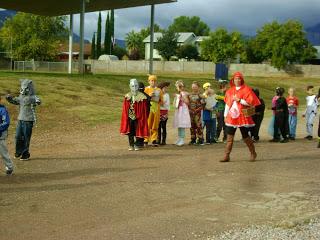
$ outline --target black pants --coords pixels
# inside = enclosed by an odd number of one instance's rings
[[[135,138],[136,132],[137,120],[135,120],[129,119],[130,129],[130,133],[128,135],[129,144],[130,146],[134,146],[135,144]]]
[[[243,140],[244,139],[249,137],[249,128],[245,127],[239,127]],[[234,136],[236,132],[237,128],[226,126],[226,131],[228,135],[230,135]]]
[[[162,143],[166,143],[167,131],[167,129],[166,128],[168,119],[164,120],[161,120],[159,124],[158,133],[158,144],[159,142],[160,144],[162,139]]]
[[[287,116],[282,112],[278,112],[275,114],[274,131],[274,139],[280,139],[279,129],[283,138],[286,139],[288,138],[288,133],[289,135],[288,128],[288,116]]]
[[[216,137],[218,140],[223,129],[223,138],[225,141],[226,137],[226,126],[224,120],[224,111],[219,111],[219,113],[217,117],[217,128]]]
[[[254,120],[255,126],[251,128],[250,127],[250,132],[251,138],[252,136],[255,140],[259,140],[259,133],[262,121],[263,121],[264,116],[263,114],[261,115],[256,115],[252,116],[253,122]]]

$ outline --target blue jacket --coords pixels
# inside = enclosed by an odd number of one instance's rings
[[[10,118],[7,110],[5,106],[0,104],[0,137],[1,137],[3,132],[7,131],[8,128],[10,124]]]

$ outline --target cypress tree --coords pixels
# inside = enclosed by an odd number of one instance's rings
[[[96,58],[100,58],[98,57],[102,54],[101,47],[101,12],[99,12],[98,24],[97,35],[97,39],[96,54]]]
[[[105,54],[110,54],[111,41],[110,34],[110,19],[109,12],[108,12],[106,20],[105,29],[105,35],[104,46],[104,50]]]
[[[91,51],[91,57],[92,59],[96,59],[96,45],[95,41],[96,43],[95,33],[94,33],[92,38]]]

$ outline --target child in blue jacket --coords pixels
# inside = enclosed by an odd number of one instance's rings
[[[10,118],[7,110],[5,106],[1,104],[0,105],[0,155],[2,156],[5,166],[7,175],[11,175],[13,172],[13,163],[10,158],[7,147],[6,142],[6,141],[8,134],[8,129],[10,122]],[[1,101],[1,96],[0,98],[0,103]]]

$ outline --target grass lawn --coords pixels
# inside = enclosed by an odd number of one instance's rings
[[[47,129],[66,122],[64,121],[78,121],[93,126],[100,123],[108,123],[120,120],[123,95],[129,91],[128,83],[130,78],[136,78],[147,85],[147,76],[143,75],[85,75],[85,76],[61,74],[41,73],[22,73],[0,72],[0,93],[2,97],[9,93],[15,95],[19,95],[19,79],[24,78],[28,78],[34,80],[35,86],[38,94],[42,100],[42,105],[38,107],[39,121],[44,122]],[[300,99],[301,104],[300,109],[303,109],[305,102],[305,89],[307,85],[315,85],[317,93],[320,83],[320,79],[295,77],[282,78],[246,77],[246,82],[252,87],[260,89],[260,93],[269,108],[271,99],[274,94],[274,89],[278,86],[284,87],[287,92],[288,87],[293,86],[297,89],[297,94]],[[193,81],[197,81],[201,84],[210,81],[217,91],[217,85],[210,75],[192,75],[188,76],[168,75],[159,75],[159,81],[168,81],[173,82],[168,92],[172,95],[175,91],[174,82],[179,79],[183,80],[186,85],[186,89],[189,90]],[[4,99],[2,103],[8,107],[13,119],[15,119],[18,112],[18,108],[7,104]]]

